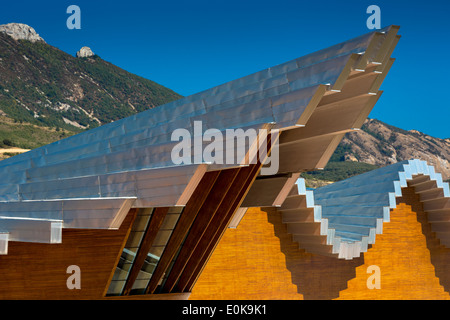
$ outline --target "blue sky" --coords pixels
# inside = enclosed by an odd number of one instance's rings
[[[445,88],[449,85],[446,69],[450,53],[450,1],[362,0],[335,1],[267,0],[185,1],[84,0],[28,1],[3,3],[0,12],[0,23],[19,22],[29,24],[50,44],[72,55],[83,46],[88,46],[104,59],[122,68],[166,86],[183,95],[188,95],[301,56],[368,32],[366,21],[369,16],[366,12],[368,6],[376,3],[381,9],[381,21],[383,27],[392,24],[400,25],[402,38],[393,55],[397,60],[381,88],[385,92],[369,116],[407,130],[415,129],[439,138],[450,138],[450,96]],[[70,30],[66,27],[67,7],[74,4],[81,8],[81,30]]]

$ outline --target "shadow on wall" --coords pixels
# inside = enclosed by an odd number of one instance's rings
[[[413,187],[402,189],[404,202],[411,206],[413,212],[417,212],[417,221],[421,223],[422,227],[422,232],[426,238],[427,247],[430,252],[431,263],[434,265],[436,276],[446,292],[450,292],[450,273],[448,272],[450,265],[450,248],[442,246],[431,229],[431,224],[428,223],[426,213],[424,212],[422,203],[420,203],[420,197],[415,193]]]
[[[298,248],[292,240],[292,236],[286,232],[286,225],[282,223],[281,214],[274,209],[270,208],[260,208],[267,213],[268,220],[274,227],[275,234],[280,240],[281,251],[284,253],[286,260],[286,267],[291,272],[292,278],[292,283],[296,285],[298,289],[298,293],[302,294],[305,300],[331,300],[339,297],[339,292],[347,288],[347,282],[356,276],[355,268],[365,263],[363,256],[352,260],[342,260],[336,258],[307,253],[303,250]]]

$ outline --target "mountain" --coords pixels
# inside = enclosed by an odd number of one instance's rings
[[[27,40],[34,43],[35,42],[45,42],[43,38],[39,36],[39,35],[35,30],[35,29],[25,24],[19,23],[8,23],[10,24],[0,25],[0,32],[5,33],[11,37],[16,40]]]
[[[48,44],[38,35],[34,29],[26,25],[14,23],[0,26],[0,159],[44,145],[68,136],[180,98],[179,94],[154,82],[132,74],[102,59],[87,47],[81,48],[74,57]],[[324,170],[301,174],[307,179],[308,186],[316,186],[336,181],[380,167],[411,158],[426,160],[442,173],[444,180],[450,179],[450,139],[439,139],[414,130],[406,131],[374,119],[368,119],[359,131],[348,133],[336,150]]]
[[[413,158],[424,160],[435,167],[436,171],[441,173],[444,180],[450,180],[450,139],[441,139],[430,136],[415,130],[404,130],[375,119],[367,119],[361,129],[355,132],[347,133],[337,148],[324,170],[305,173],[303,175],[312,187],[323,185],[333,181],[338,181],[344,179],[353,175],[362,173],[373,169]]]
[[[15,146],[25,148],[32,148],[49,143],[69,135],[105,124],[180,98],[179,94],[152,81],[130,73],[102,59],[98,55],[82,54],[76,57],[62,51],[46,43],[31,27],[21,24],[0,25],[0,142],[5,147]],[[85,47],[82,52],[90,52]]]
[[[348,150],[344,159],[368,163],[379,166],[383,166],[413,158],[424,160],[433,165],[438,172],[442,173],[444,180],[450,179],[450,139],[441,139],[433,137],[415,130],[406,131],[374,119],[368,119],[363,126],[361,131],[349,133],[342,141],[342,146],[346,146]]]

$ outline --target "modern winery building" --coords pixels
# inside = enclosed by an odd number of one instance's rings
[[[316,52],[123,119],[21,154],[0,162],[0,299],[268,299],[335,298],[351,286],[350,279],[357,277],[358,268],[389,224],[400,198],[411,192],[426,213],[433,235],[440,246],[450,245],[448,217],[450,207],[448,186],[429,164],[418,160],[402,162],[314,190],[307,190],[300,176],[302,172],[323,169],[346,133],[359,130],[382,94],[380,87],[395,60],[391,56],[400,38],[398,26],[389,26]],[[232,154],[233,161],[213,161],[197,151],[211,150],[214,142],[213,159]],[[256,132],[256,139],[244,139],[240,143],[228,132]],[[194,145],[184,145],[174,138],[174,132],[189,134]],[[249,281],[246,292],[242,292],[234,279]],[[72,288],[69,283],[77,272],[81,286]],[[355,290],[346,297],[366,297],[363,289]],[[262,237],[262,230],[272,232],[270,236]]]

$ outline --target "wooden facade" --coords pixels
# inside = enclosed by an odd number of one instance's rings
[[[390,223],[384,223],[383,235],[377,235],[376,243],[364,255],[364,264],[356,268],[356,277],[348,282],[348,288],[340,292],[339,299],[395,300],[406,299],[431,300],[450,300],[450,285],[448,271],[450,264],[450,249],[441,246],[431,231],[430,226],[426,221],[426,217],[417,195],[409,188],[403,190],[403,198],[398,201],[397,209],[393,210]],[[380,269],[380,289],[367,290],[368,266],[377,265]]]
[[[118,256],[123,247],[136,213],[134,209],[128,213],[119,230],[95,230],[63,229],[63,242],[59,244],[50,244],[15,242],[10,243],[8,255],[0,257],[0,299],[100,299],[104,296],[113,271],[117,263]],[[72,265],[80,266],[81,289],[68,289],[66,282],[70,276],[67,272],[67,268]]]
[[[403,189],[403,197],[399,199],[397,208],[391,211],[391,222],[384,224],[383,235],[377,235],[376,243],[362,257],[351,260],[344,260],[308,253],[299,249],[286,230],[286,225],[282,223],[280,214],[273,208],[255,208],[248,210],[237,229],[227,229],[223,235],[217,230],[213,238],[208,235],[209,242],[199,241],[190,254],[184,253],[183,268],[177,267],[173,277],[179,279],[185,277],[181,271],[188,267],[190,274],[182,289],[178,281],[170,280],[163,291],[157,294],[105,297],[106,290],[135,218],[136,210],[131,210],[119,230],[87,230],[63,229],[63,244],[48,244],[11,242],[9,254],[0,258],[0,269],[4,275],[0,277],[0,299],[160,299],[164,300],[179,299],[203,300],[212,299],[235,300],[262,300],[341,299],[345,300],[362,299],[417,299],[450,300],[450,277],[447,272],[450,261],[450,249],[442,247],[432,233],[419,199],[412,188]],[[78,265],[81,271],[81,289],[68,289],[66,283],[69,276],[66,269],[71,265]],[[374,265],[380,267],[380,289],[368,289],[367,282],[370,275],[368,268]],[[195,235],[204,236],[208,229],[197,231]],[[223,225],[231,218],[220,215]],[[213,216],[210,220],[199,219],[203,225],[213,221]],[[195,248],[203,248],[202,255],[195,254]],[[255,178],[249,169],[248,180]],[[213,240],[222,238],[217,247]],[[233,192],[235,199],[241,198]]]
[[[102,127],[41,148],[2,162],[0,169],[5,181],[1,194],[0,267],[0,299],[102,299],[109,295],[108,299],[186,299],[202,278],[202,273],[207,265],[220,266],[212,257],[223,254],[222,264],[244,273],[242,278],[231,276],[237,287],[256,276],[264,280],[261,288],[255,280],[247,289],[255,288],[248,298],[269,298],[289,287],[295,291],[287,290],[283,298],[314,297],[333,298],[354,275],[356,266],[363,263],[361,259],[343,263],[330,257],[317,256],[298,251],[284,230],[276,210],[260,211],[248,229],[239,228],[234,240],[228,240],[230,222],[237,225],[243,207],[280,206],[301,172],[324,167],[345,133],[359,128],[382,93],[378,89],[393,61],[390,57],[396,44],[398,26],[390,26],[323,50],[261,71]],[[225,137],[223,151],[238,151],[235,164],[197,161],[176,165],[171,157],[175,143],[168,134],[176,128],[183,128],[197,136],[197,121],[203,121],[206,127],[224,132],[231,128],[258,130],[258,141],[253,141],[243,155],[234,144],[235,136]],[[80,267],[81,289],[69,289],[66,284],[69,266]],[[260,174],[265,158],[272,152],[278,159],[276,172]],[[214,254],[218,244],[231,241],[225,253]],[[268,145],[255,163],[254,153],[264,142]],[[304,292],[305,285],[298,286],[298,282],[306,281],[309,292]],[[336,278],[334,282],[323,276],[324,272]],[[333,286],[333,292],[322,290],[322,286]],[[293,281],[288,282],[282,277],[293,274]],[[233,262],[227,260],[229,254],[237,254]],[[248,235],[254,227],[260,228],[257,233]],[[212,293],[220,284],[213,281]],[[267,290],[272,286],[272,294],[267,296]],[[265,215],[268,221],[257,220]],[[306,261],[305,268],[297,267]],[[240,295],[229,295],[230,300]],[[262,134],[263,129],[273,133]],[[217,299],[221,295],[208,295]]]
[[[450,249],[441,246],[433,235],[418,197],[411,188],[403,189],[404,196],[398,200],[398,208],[391,211],[391,222],[384,224],[383,235],[377,235],[376,243],[358,259],[344,260],[308,253],[302,250],[292,240],[276,209],[265,209],[253,208],[247,212],[237,229],[228,229],[194,288],[190,298],[194,300],[213,299],[383,299],[450,299],[450,277],[447,270],[450,265]],[[381,271],[380,281],[381,289],[368,289],[367,281],[371,274],[366,272],[370,265],[378,265]]]
[[[62,244],[50,244],[15,242],[11,241],[8,255],[0,257],[0,269],[4,275],[0,279],[0,299],[149,299],[153,300],[180,299],[187,299],[197,279],[240,205],[262,166],[260,162],[246,167],[210,172],[205,175],[191,197],[178,221],[144,293],[132,294],[132,289],[149,251],[154,242],[168,212],[168,207],[155,208],[145,230],[138,250],[130,270],[122,293],[118,296],[107,296],[108,288],[115,272],[138,213],[138,209],[131,209],[118,230],[76,229],[63,229]],[[66,281],[72,274],[67,272],[67,268],[74,265],[79,267],[81,288],[69,289]],[[173,259],[175,263],[169,271],[170,276],[163,286],[159,286]]]

